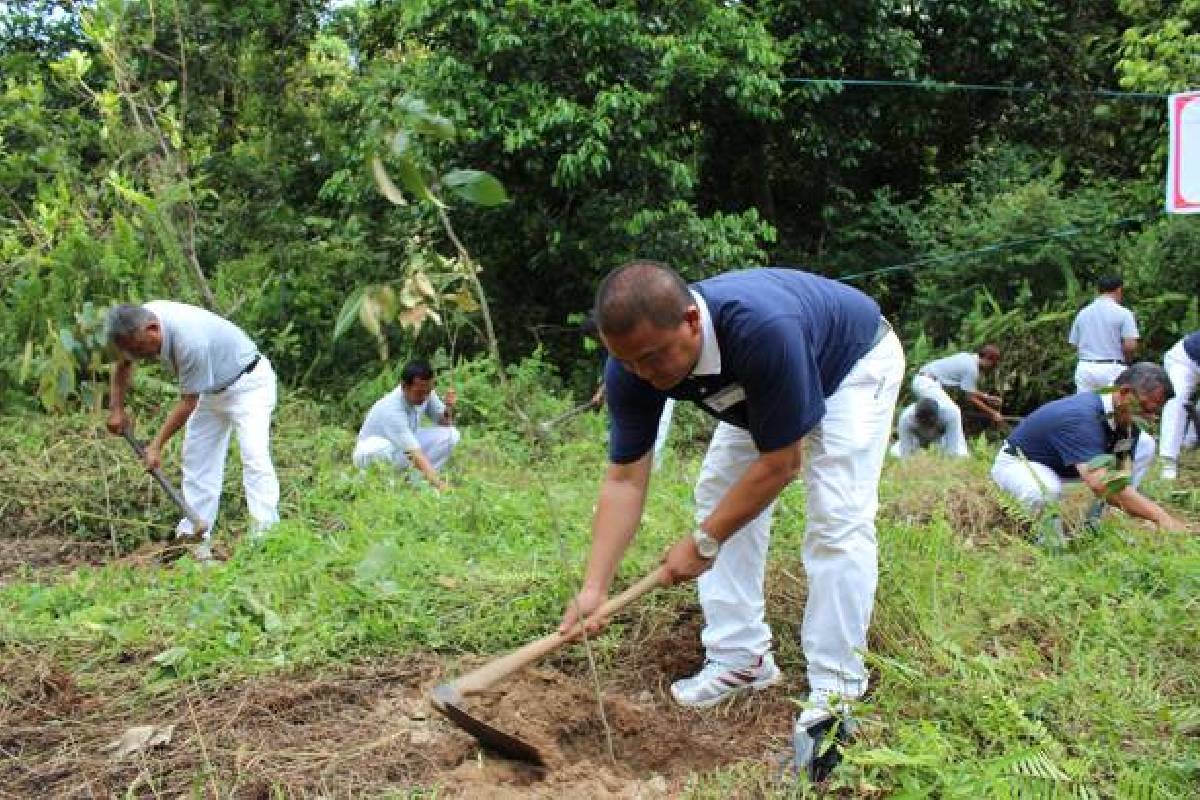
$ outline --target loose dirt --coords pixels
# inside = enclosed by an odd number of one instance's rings
[[[498,690],[466,701],[471,714],[542,747],[550,767],[541,769],[496,758],[432,709],[425,698],[429,689],[479,662],[476,658],[448,669],[445,660],[430,655],[364,664],[333,675],[260,678],[217,688],[194,687],[163,697],[132,685],[124,692],[90,692],[66,672],[28,653],[4,652],[0,676],[0,797],[101,797],[126,795],[168,797],[201,795],[246,798],[285,796],[366,797],[390,790],[437,789],[437,797],[540,798],[652,798],[678,795],[690,775],[747,760],[767,765],[785,745],[800,688],[795,682],[701,712],[678,709],[666,691],[671,680],[699,666],[698,622],[694,616],[627,642],[601,676],[604,720],[600,716],[593,682],[577,657],[523,672]],[[134,725],[175,725],[171,742],[118,761],[103,749]],[[606,725],[613,741],[610,758]]]
[[[0,535],[0,584],[17,576],[28,576],[47,572],[68,570],[80,565],[94,565],[103,563],[111,557],[111,545],[104,542],[84,541],[61,536],[8,537]]]

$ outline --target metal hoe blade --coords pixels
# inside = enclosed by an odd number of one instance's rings
[[[505,757],[543,767],[546,763],[537,748],[470,715],[457,704],[461,699],[451,685],[446,684],[438,687],[432,693],[432,705],[460,728],[471,735],[484,746]]]

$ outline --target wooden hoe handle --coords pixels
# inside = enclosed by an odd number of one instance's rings
[[[165,476],[160,469],[156,468],[149,471],[151,475],[185,516],[192,524],[195,535],[201,535],[208,530],[208,525],[190,506],[175,487]],[[144,458],[145,448],[143,444],[136,439],[130,427],[126,426],[122,431],[122,435],[130,445],[139,458]]]
[[[502,680],[571,642],[572,636],[581,630],[583,622],[579,621],[570,633],[565,635],[555,632],[525,645],[484,665],[478,669],[459,678],[451,684],[461,698],[487,690]],[[660,566],[618,595],[608,600],[595,612],[607,617],[620,611],[654,589],[664,584],[664,571]]]

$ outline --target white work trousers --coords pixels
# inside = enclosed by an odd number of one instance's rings
[[[970,453],[963,429],[961,409],[936,379],[918,373],[912,380],[911,389],[917,400],[931,398],[938,405],[940,417],[946,425],[946,431],[943,437],[943,448],[946,454],[955,457],[969,457]]]
[[[1172,384],[1174,395],[1165,405],[1162,413],[1161,430],[1162,441],[1161,454],[1166,459],[1177,460],[1183,442],[1186,425],[1186,417],[1184,405],[1191,397],[1200,381],[1200,367],[1187,354],[1180,341],[1164,355],[1164,365]]]
[[[277,401],[276,376],[268,359],[263,355],[254,370],[242,376],[223,392],[201,394],[196,407],[186,424],[182,456],[182,493],[191,507],[213,529],[218,513],[226,459],[231,433],[236,430],[243,471],[243,482],[252,531],[263,531],[278,522],[279,485],[270,455],[270,435],[271,417]],[[176,531],[182,535],[191,535],[192,524],[186,518],[179,521]]]
[[[456,427],[440,426],[418,428],[414,433],[422,452],[436,470],[440,471],[449,459],[461,435]],[[364,469],[372,463],[382,461],[392,464],[396,469],[407,469],[411,464],[407,454],[387,438],[376,436],[370,436],[358,442],[352,456],[352,461],[357,468]]]
[[[808,434],[804,477],[807,489],[807,519],[803,560],[808,579],[808,593],[801,630],[810,686],[857,697],[866,689],[867,675],[863,662],[878,573],[874,518],[878,505],[878,485],[904,365],[903,348],[891,332],[859,361],[826,403],[826,412],[819,425]],[[698,578],[698,594],[706,618],[702,638],[708,658],[739,666],[751,663],[770,649],[771,631],[765,621],[764,578],[774,502],[724,543],[712,568]],[[721,422],[712,438],[695,490],[698,520],[703,521],[760,454],[747,431]]]
[[[1096,391],[1111,386],[1117,377],[1126,369],[1126,365],[1122,363],[1099,363],[1079,360],[1074,375],[1077,393]]]
[[[661,465],[672,422],[676,401],[672,398],[667,398],[661,413],[653,450],[652,470],[658,471]]]
[[[1057,501],[1061,498],[1064,484],[1082,481],[1078,478],[1064,479],[1047,466],[1001,451],[997,455],[991,471],[991,477],[1005,492],[1011,495],[1030,511],[1038,512],[1049,502]],[[1143,432],[1139,434],[1134,451],[1131,475],[1131,484],[1136,487],[1141,483],[1153,460],[1156,447],[1153,437]]]

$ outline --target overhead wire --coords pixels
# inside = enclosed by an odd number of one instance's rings
[[[1112,99],[1147,100],[1161,100],[1169,98],[1169,93],[1140,92],[1106,89],[1081,89],[1009,85],[1005,84],[972,84],[930,80],[819,78],[784,77],[779,79],[781,83],[791,83],[815,85],[835,85],[841,87],[912,88],[936,91],[958,91],[989,92],[1013,94],[1035,94],[1065,96],[1088,96]]]
[[[1145,213],[1089,226],[1071,226],[1046,233],[1041,235],[1006,241],[977,248],[936,256],[931,256],[848,275],[834,276],[839,281],[848,282],[876,275],[902,271],[913,271],[918,268],[953,261],[972,256],[992,253],[1019,248],[1038,243],[1055,239],[1062,239],[1115,227],[1120,227],[1146,221],[1159,213]]]

